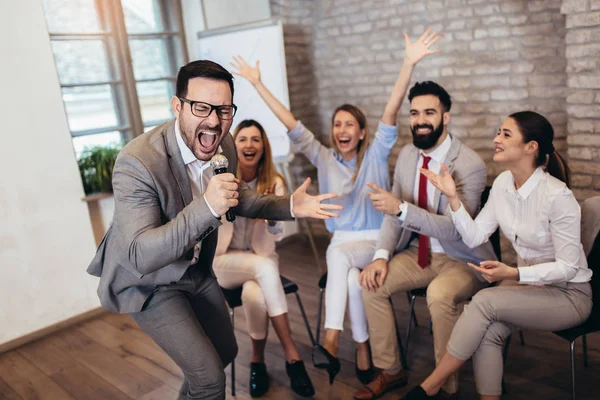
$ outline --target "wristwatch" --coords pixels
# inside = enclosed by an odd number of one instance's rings
[[[401,202],[398,208],[399,210],[397,214],[395,215],[398,217],[400,217],[402,213],[402,204]]]

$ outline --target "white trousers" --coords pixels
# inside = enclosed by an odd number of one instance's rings
[[[268,318],[277,316],[288,312],[287,304],[284,291],[281,283],[278,266],[278,257],[276,253],[269,257],[260,256],[252,252],[240,251],[230,251],[214,258],[213,267],[219,285],[226,289],[233,289],[242,285],[242,302],[248,331],[251,338],[255,340],[261,340],[267,338],[268,328]]]
[[[364,309],[359,279],[361,270],[371,262],[376,248],[379,230],[368,230],[366,231],[336,231],[326,252],[327,269],[326,304],[325,329],[343,330],[344,317],[347,303],[351,322],[353,340],[361,344],[369,339],[366,315]]]

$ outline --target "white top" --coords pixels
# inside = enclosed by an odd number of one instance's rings
[[[427,168],[438,175],[441,170],[441,165],[445,159],[451,146],[451,136],[448,134],[442,143],[434,150],[430,153],[426,154],[421,150],[418,157],[413,195],[413,197],[418,205],[420,172],[419,169],[423,167],[424,159],[423,155],[431,157]],[[434,198],[435,186],[427,179],[427,191],[428,211],[431,213],[438,213],[433,204]],[[430,237],[429,240],[431,251],[433,253],[445,253],[444,249],[436,238]],[[386,249],[379,249],[375,252],[373,260],[381,258],[389,261],[390,255]],[[403,223],[409,210],[406,202],[402,202],[400,209],[401,213],[398,218]],[[412,245],[418,247],[418,241],[413,241]]]
[[[516,190],[512,174],[508,171],[501,173],[494,182],[487,203],[474,221],[462,206],[455,212],[451,212],[454,223],[464,242],[472,248],[485,243],[499,225],[502,232],[511,242],[518,256],[520,283],[534,285],[563,285],[567,282],[579,283],[588,282],[593,274],[587,266],[587,262],[580,238],[581,216],[581,209],[573,194],[564,183],[547,173],[540,167],[531,176],[520,189]]]

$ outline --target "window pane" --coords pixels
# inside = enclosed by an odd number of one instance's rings
[[[117,145],[122,145],[122,137],[119,131],[111,132],[89,135],[78,137],[73,137],[73,144],[75,151],[77,160],[79,159],[82,153],[86,147],[100,146]]]
[[[136,80],[145,79],[161,78],[172,75],[171,69],[169,65],[169,56],[167,50],[167,44],[166,39],[131,39],[129,42],[133,63],[134,73]]]
[[[162,32],[164,27],[160,13],[160,8],[157,0],[122,0],[123,12],[124,12],[126,27],[128,33],[149,33]]]
[[[110,80],[106,51],[102,41],[100,40],[82,40],[72,41],[54,40],[52,43],[57,69],[61,84],[90,83]]]
[[[96,128],[116,126],[118,123],[111,88],[109,85],[99,85],[101,86],[62,88],[63,98],[71,131],[76,131]]]
[[[44,0],[44,7],[49,33],[97,33],[103,31],[99,16],[96,6],[97,2],[89,0]]]
[[[149,125],[153,122],[171,119],[173,116],[170,105],[170,100],[174,92],[172,85],[169,81],[159,81],[155,82],[147,82],[137,83],[137,87],[143,122]]]

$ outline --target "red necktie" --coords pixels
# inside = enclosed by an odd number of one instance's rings
[[[419,266],[424,269],[429,265],[429,237],[421,234],[419,234],[419,238],[418,261]],[[420,174],[419,181],[418,206],[426,210],[428,209],[427,194],[427,183],[428,181],[424,174]],[[428,164],[432,157],[425,156],[423,153],[423,162],[422,169],[428,169]]]

